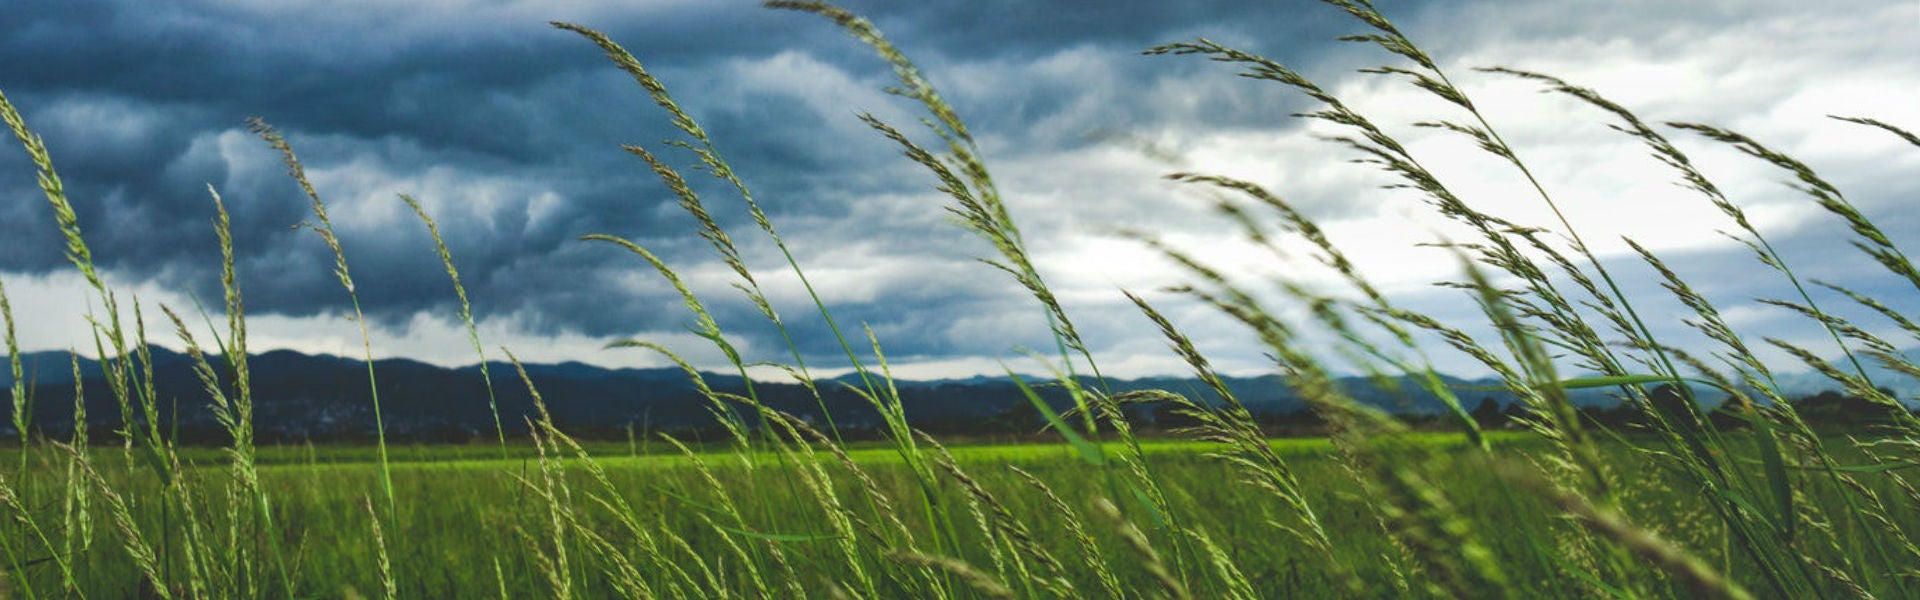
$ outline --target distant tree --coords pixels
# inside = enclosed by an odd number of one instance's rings
[[[1734,431],[1747,429],[1752,427],[1751,419],[1757,416],[1751,405],[1740,402],[1734,398],[1728,397],[1708,415],[1709,422],[1715,429],[1723,431]]]
[[[993,432],[1017,434],[1029,434],[1038,430],[1045,424],[1045,420],[1035,405],[1024,398],[1011,403],[1001,411],[985,421],[985,428]]]
[[[1810,423],[1821,425],[1852,427],[1893,423],[1898,416],[1896,408],[1871,401],[1859,396],[1827,390],[1792,403],[1801,417]],[[1881,389],[1882,393],[1893,396],[1888,390]]]
[[[1155,405],[1152,412],[1154,423],[1160,429],[1165,430],[1194,427],[1200,425],[1201,421],[1186,413],[1186,408],[1170,402],[1162,402]]]
[[[1521,420],[1532,418],[1532,412],[1525,402],[1516,400],[1516,401],[1507,405],[1502,411],[1502,421],[1508,424],[1518,424]]]
[[[1497,401],[1490,397],[1483,396],[1470,414],[1474,421],[1482,428],[1495,428],[1505,425],[1509,420],[1503,411],[1503,407]]]
[[[1617,411],[1597,406],[1580,406],[1575,409],[1584,427],[1593,428],[1616,428],[1620,423]]]
[[[1286,435],[1319,435],[1325,432],[1326,422],[1319,414],[1310,409],[1302,409],[1291,412],[1278,412],[1260,413],[1255,415],[1257,423],[1269,434]]]
[[[1648,401],[1653,411],[1670,426],[1684,430],[1697,430],[1705,424],[1700,421],[1700,413],[1690,392],[1669,384],[1663,384],[1654,388],[1648,395]]]

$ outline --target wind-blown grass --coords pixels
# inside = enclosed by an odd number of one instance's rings
[[[1369,280],[1311,217],[1263,186],[1190,168],[1164,177],[1215,194],[1215,209],[1257,246],[1304,242],[1342,289],[1324,290],[1281,276],[1252,283],[1144,230],[1126,234],[1185,271],[1169,300],[1122,292],[1200,382],[1207,397],[1164,391],[1113,393],[1068,308],[1050,288],[964,119],[920,69],[870,22],[822,1],[767,4],[824,18],[873,50],[898,79],[893,91],[924,113],[920,131],[861,116],[880,138],[926,171],[957,223],[993,248],[983,261],[1030,295],[1050,328],[1054,352],[1034,356],[1074,404],[1058,414],[1024,378],[1013,379],[1062,445],[1005,449],[955,447],[912,426],[878,336],[845,331],[720,145],[633,54],[591,27],[553,23],[595,45],[663,111],[679,139],[622,147],[662,181],[753,306],[788,342],[784,357],[750,356],[670,262],[639,240],[589,232],[581,238],[632,255],[677,292],[699,335],[744,382],[739,390],[714,388],[678,351],[641,338],[608,345],[656,353],[684,370],[726,438],[704,450],[663,434],[671,456],[623,456],[563,431],[512,350],[501,348],[534,400],[529,448],[509,446],[471,303],[439,227],[416,199],[400,196],[429,230],[486,381],[499,458],[486,460],[396,460],[387,446],[369,332],[339,236],[288,139],[257,119],[249,125],[282,158],[307,199],[362,336],[377,435],[371,460],[327,463],[314,453],[255,447],[245,310],[226,206],[213,192],[214,235],[222,254],[225,328],[198,332],[170,307],[162,308],[231,444],[215,457],[179,446],[164,430],[141,305],[125,312],[93,258],[47,147],[3,94],[0,114],[33,163],[71,261],[100,303],[90,322],[104,380],[117,404],[118,450],[90,448],[77,357],[75,432],[64,442],[33,431],[32,404],[48,394],[25,385],[4,281],[0,301],[14,381],[9,408],[20,439],[18,466],[0,474],[0,594],[27,597],[281,597],[373,593],[388,597],[1256,598],[1261,597],[1910,597],[1920,570],[1920,495],[1906,471],[1920,464],[1920,422],[1874,378],[1920,375],[1877,324],[1853,323],[1830,306],[1852,302],[1916,342],[1920,329],[1889,300],[1803,278],[1739,207],[1653,124],[1592,90],[1546,74],[1490,66],[1601,110],[1720,212],[1789,299],[1762,299],[1815,321],[1845,354],[1845,366],[1763,332],[1742,331],[1658,254],[1629,239],[1636,261],[1603,262],[1496,122],[1432,57],[1366,0],[1326,0],[1369,31],[1342,39],[1380,48],[1393,63],[1362,72],[1397,78],[1442,100],[1453,115],[1413,124],[1466,137],[1513,170],[1555,218],[1546,228],[1506,221],[1461,196],[1386,128],[1285,63],[1202,39],[1149,48],[1148,55],[1201,57],[1237,68],[1253,84],[1279,84],[1316,104],[1300,117],[1338,127],[1330,141],[1395,178],[1394,184],[1477,237],[1445,243],[1462,261],[1456,287],[1484,321],[1448,323],[1399,305]],[[856,376],[851,388],[881,414],[882,448],[852,448],[829,416],[823,428],[763,403],[748,368],[770,365],[821,394],[791,329],[717,211],[682,174],[690,167],[719,178],[782,257]],[[1280,376],[1330,428],[1321,445],[1274,442],[1161,303],[1194,301],[1247,328]],[[1920,274],[1893,238],[1810,166],[1745,135],[1712,125],[1676,122],[1665,127],[1703,136],[1790,174],[1798,190],[1847,227],[1866,258],[1920,290]],[[1787,399],[1759,348],[1777,348],[1897,416],[1886,430],[1838,437],[1813,430]],[[1437,353],[1458,351],[1484,366],[1523,407],[1520,434],[1484,429],[1433,365]],[[1350,368],[1386,386],[1408,381],[1446,405],[1455,433],[1429,434],[1354,398],[1338,377]],[[1659,335],[1642,311],[1661,298],[1626,295],[1639,275],[1693,313],[1686,324],[1715,345],[1703,356]],[[1616,431],[1582,417],[1568,390],[1607,387],[1636,412],[1642,426]],[[1145,404],[1185,418],[1184,445],[1140,438],[1130,419]],[[1744,430],[1723,432],[1700,406],[1704,389],[1722,393]],[[1914,134],[1870,117],[1842,119],[1920,145]]]

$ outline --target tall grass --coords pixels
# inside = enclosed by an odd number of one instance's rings
[[[91,334],[117,413],[119,453],[91,448],[77,357],[74,434],[63,442],[33,432],[32,407],[4,286],[0,300],[13,376],[12,423],[21,436],[17,467],[1,474],[0,596],[300,597],[371,592],[387,597],[1165,597],[1911,597],[1920,568],[1920,493],[1904,470],[1920,464],[1920,422],[1874,378],[1920,375],[1878,323],[1854,323],[1828,306],[1851,302],[1918,342],[1920,327],[1884,299],[1801,277],[1738,205],[1662,132],[1697,134],[1786,172],[1816,205],[1846,225],[1866,258],[1920,290],[1920,275],[1896,241],[1810,166],[1735,131],[1697,123],[1653,124],[1595,91],[1546,74],[1491,67],[1599,109],[1724,216],[1789,299],[1764,299],[1817,323],[1845,355],[1845,365],[1827,364],[1815,350],[1733,326],[1715,303],[1656,253],[1628,239],[1637,261],[1602,261],[1529,162],[1438,62],[1365,0],[1326,0],[1368,31],[1342,39],[1382,49],[1391,63],[1362,72],[1396,78],[1443,101],[1452,114],[1413,124],[1463,136],[1510,168],[1555,218],[1548,228],[1507,221],[1460,195],[1389,129],[1283,62],[1202,39],[1150,48],[1147,54],[1201,57],[1233,67],[1255,84],[1279,84],[1316,104],[1300,117],[1338,127],[1330,141],[1386,172],[1430,209],[1477,237],[1447,242],[1462,264],[1454,287],[1479,309],[1481,323],[1439,321],[1385,295],[1309,215],[1255,183],[1192,170],[1165,176],[1214,195],[1214,208],[1256,246],[1306,243],[1340,289],[1313,288],[1299,275],[1252,283],[1146,231],[1127,234],[1181,268],[1190,281],[1170,290],[1248,328],[1283,381],[1330,425],[1325,446],[1303,451],[1272,440],[1189,335],[1144,293],[1124,293],[1204,386],[1204,396],[1152,390],[1117,394],[1036,260],[967,123],[923,72],[870,22],[828,3],[776,1],[767,6],[821,16],[873,50],[898,79],[892,90],[923,113],[923,130],[903,129],[867,114],[860,119],[925,171],[959,224],[993,248],[982,260],[1029,294],[1050,328],[1054,351],[1033,356],[1053,377],[1043,384],[1012,378],[1062,444],[998,455],[948,444],[914,428],[877,335],[842,328],[748,185],[705,130],[631,52],[590,27],[562,22],[634,79],[678,133],[658,147],[624,146],[661,180],[753,307],[788,343],[784,357],[750,356],[670,263],[641,241],[594,233],[581,238],[633,256],[677,291],[694,325],[743,385],[718,389],[676,350],[639,338],[608,345],[655,353],[683,369],[727,438],[717,451],[658,436],[679,455],[670,462],[596,451],[561,428],[515,354],[500,348],[533,398],[531,471],[501,462],[397,466],[389,454],[368,329],[339,236],[289,141],[261,120],[248,125],[281,157],[307,199],[362,338],[377,434],[372,478],[360,466],[264,465],[255,443],[245,310],[226,205],[212,193],[226,327],[199,333],[171,307],[162,307],[231,443],[218,460],[197,460],[165,433],[141,304],[125,311],[92,257],[47,147],[2,94],[0,113],[31,159],[72,263],[96,295]],[[690,167],[720,179],[783,259],[859,383],[846,386],[876,408],[887,441],[879,454],[849,446],[829,414],[824,429],[763,403],[749,368],[770,365],[823,397],[799,343],[716,209],[682,174]],[[1887,430],[1839,437],[1813,430],[1794,410],[1759,347],[1774,347],[1899,416]],[[1523,406],[1522,435],[1485,431],[1435,367],[1435,355],[1456,351],[1481,364]],[[1407,382],[1445,404],[1457,431],[1439,439],[1356,399],[1339,375],[1352,369],[1387,387]],[[432,236],[481,367],[501,460],[511,454],[471,304],[440,229],[418,200],[401,195]],[[1625,294],[1643,276],[1693,313],[1686,323],[1715,346],[1702,358],[1648,323],[1644,306],[1667,299]],[[1568,391],[1605,387],[1638,412],[1644,427],[1620,432],[1583,419]],[[1128,416],[1143,405],[1161,406],[1189,420],[1186,447],[1140,438]],[[1701,408],[1701,390],[1724,395],[1747,431],[1721,431]],[[1841,119],[1920,145],[1913,133],[1867,117]],[[1057,413],[1035,386],[1058,386],[1073,406]]]

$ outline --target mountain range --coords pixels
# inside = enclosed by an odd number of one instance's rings
[[[604,368],[576,362],[526,365],[528,375],[558,425],[571,430],[678,430],[711,426],[715,421],[713,410],[684,371],[677,368]],[[338,357],[279,350],[253,355],[249,360],[256,429],[262,440],[355,439],[372,436],[374,420],[365,362]],[[406,359],[382,359],[373,364],[389,439],[462,440],[493,433],[493,415],[479,365],[448,368]],[[926,428],[950,427],[1019,412],[1030,403],[1010,376],[895,382],[911,423]],[[770,406],[820,424],[830,419],[841,429],[873,428],[881,423],[876,409],[856,391],[857,375],[819,381],[819,399],[799,383],[752,381],[755,394]],[[154,389],[162,422],[188,436],[219,436],[210,402],[186,355],[153,347]],[[50,433],[72,431],[75,384],[68,352],[56,351],[21,355],[32,400],[32,427]],[[1439,414],[1446,409],[1440,401],[1407,382],[1385,386],[1363,377],[1346,377],[1337,382],[1356,400],[1397,414]],[[1223,378],[1235,395],[1256,414],[1284,415],[1306,410],[1306,404],[1276,375]],[[509,363],[488,364],[502,425],[508,433],[525,432],[536,411],[532,396]],[[80,358],[89,428],[105,431],[116,426],[121,412],[97,361]],[[1197,398],[1213,398],[1202,381],[1189,377],[1150,377],[1107,381],[1112,393],[1159,388]],[[1513,398],[1494,379],[1443,378],[1470,409],[1484,397],[1506,406]],[[1780,376],[1783,391],[1795,398],[1835,387],[1813,372]],[[1050,405],[1062,409],[1070,403],[1063,389],[1049,382],[1026,379]],[[737,375],[700,374],[714,390],[743,393],[748,382]],[[1595,407],[1616,403],[1606,388],[1573,390],[1574,402]],[[13,386],[11,374],[0,368],[0,386]],[[1920,389],[1895,389],[1898,397],[1909,398]],[[1902,381],[1914,388],[1912,379],[1885,377],[1885,381]],[[12,423],[10,402],[0,410]],[[210,356],[217,369],[224,371],[224,361]]]

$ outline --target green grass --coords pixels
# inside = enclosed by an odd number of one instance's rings
[[[431,468],[448,465],[492,467],[502,462],[516,465],[539,460],[539,449],[529,443],[509,441],[504,459],[498,446],[491,443],[449,444],[391,444],[388,461],[397,468]],[[376,446],[357,444],[268,445],[256,449],[255,463],[266,469],[320,465],[362,466],[379,462]],[[594,459],[609,466],[679,465],[690,459],[664,443],[630,447],[626,442],[583,441],[579,442]],[[988,460],[1017,460],[1029,457],[1060,458],[1074,456],[1075,448],[1059,443],[954,442],[949,448],[956,458],[972,462]],[[897,463],[901,460],[886,441],[842,443],[847,454],[862,465]],[[1308,455],[1332,453],[1335,449],[1326,438],[1287,437],[1270,439],[1268,444],[1284,455]],[[183,446],[175,450],[184,463],[201,468],[229,464],[232,457],[224,448]],[[1204,442],[1175,438],[1151,438],[1139,443],[1149,454],[1176,453],[1192,454],[1212,447]],[[1466,443],[1457,433],[1429,432],[1408,436],[1416,442],[1446,448]],[[1509,444],[1524,444],[1533,438],[1524,432],[1490,432],[1489,438]],[[721,444],[691,446],[697,454],[708,457],[728,455],[731,451]],[[112,460],[121,453],[117,448],[98,448],[91,451],[93,461]],[[20,462],[18,449],[0,450],[0,461]],[[776,460],[776,453],[762,452],[750,454],[766,460]],[[1125,448],[1119,442],[1103,442],[1109,452]]]
[[[1885,299],[1803,278],[1667,134],[1697,135],[1785,172],[1812,203],[1848,228],[1862,259],[1920,290],[1920,274],[1898,244],[1812,167],[1737,132],[1699,123],[1651,123],[1593,91],[1544,74],[1492,68],[1581,101],[1671,169],[1671,176],[1721,210],[1735,239],[1749,246],[1781,297],[1762,299],[1818,323],[1848,358],[1834,365],[1770,332],[1735,330],[1710,299],[1651,251],[1634,244],[1637,262],[1602,262],[1524,156],[1436,61],[1364,0],[1325,0],[1371,33],[1345,40],[1378,48],[1390,64],[1366,73],[1403,79],[1452,107],[1423,125],[1466,137],[1508,166],[1556,217],[1553,223],[1511,223],[1457,194],[1389,131],[1282,62],[1199,39],[1150,49],[1148,54],[1204,58],[1238,70],[1253,85],[1279,85],[1316,104],[1303,118],[1333,126],[1330,142],[1382,170],[1433,211],[1478,236],[1453,246],[1462,266],[1453,286],[1480,309],[1478,319],[1444,323],[1384,296],[1309,217],[1260,185],[1196,171],[1163,176],[1213,192],[1218,212],[1255,245],[1305,242],[1339,286],[1328,289],[1277,276],[1257,290],[1149,231],[1127,234],[1181,267],[1190,282],[1176,291],[1248,328],[1286,382],[1330,428],[1323,440],[1270,440],[1178,324],[1140,294],[1126,294],[1206,387],[1205,394],[1112,393],[1066,306],[1052,292],[966,123],[919,69],[869,22],[825,3],[777,1],[768,5],[820,16],[872,49],[899,79],[892,90],[924,112],[923,130],[862,118],[925,173],[959,224],[993,248],[983,261],[1030,295],[1055,342],[1039,359],[1074,401],[1063,415],[1023,388],[1061,443],[1038,445],[947,444],[911,427],[879,338],[840,325],[720,147],[634,55],[594,29],[560,22],[630,75],[679,133],[657,148],[625,147],[660,178],[759,313],[786,336],[790,318],[770,302],[714,210],[744,210],[810,294],[800,313],[824,323],[882,420],[881,442],[845,444],[829,418],[824,430],[761,403],[754,389],[714,390],[675,350],[642,340],[614,340],[609,347],[656,353],[683,367],[725,434],[696,448],[664,435],[632,444],[578,442],[555,424],[523,370],[517,383],[480,375],[493,385],[528,385],[536,405],[529,441],[510,444],[497,424],[494,445],[406,446],[378,436],[370,447],[254,447],[244,298],[224,205],[213,194],[214,240],[221,247],[224,327],[198,331],[170,306],[160,311],[190,356],[230,447],[180,448],[160,428],[145,313],[103,280],[49,150],[3,94],[0,115],[31,158],[69,259],[94,290],[93,349],[117,408],[112,444],[89,448],[85,431],[64,440],[31,434],[0,456],[0,597],[556,597],[1083,598],[1440,597],[1787,598],[1920,596],[1920,491],[1908,477],[1920,461],[1920,421],[1877,385],[1867,360],[1909,377],[1920,370],[1897,351],[1920,341],[1920,328]],[[1793,355],[1853,395],[1900,410],[1885,428],[1838,437],[1815,431],[1784,401],[1762,347]],[[780,356],[747,356],[673,266],[638,241],[581,232],[678,291],[694,327],[737,375],[770,360],[806,383],[814,379],[794,343]],[[1526,406],[1522,432],[1483,431],[1438,376],[1432,356],[1454,351],[1478,361]],[[1346,370],[1415,384],[1450,406],[1455,433],[1428,433],[1354,400],[1336,382]],[[279,152],[308,201],[370,358],[357,292],[327,212],[287,139],[255,120],[265,151]],[[1635,410],[1644,427],[1614,432],[1581,420],[1566,391],[1605,386]],[[1640,317],[1650,302],[1682,304],[1712,355],[1683,351]],[[1194,424],[1173,441],[1137,436],[1121,408],[1143,402],[1174,411]],[[401,197],[430,229],[477,357],[488,357],[453,257],[421,204]],[[1711,426],[1690,383],[1712,387],[1747,427],[1734,433]],[[689,169],[719,178],[735,203],[703,198],[682,174]],[[15,394],[9,406],[17,419],[60,393]],[[1920,137],[1878,120],[1839,119],[1919,145]],[[17,357],[13,315],[0,286],[8,354]],[[1869,310],[1876,321],[1853,323],[1821,304]],[[1628,297],[1634,277],[1663,286],[1659,297]]]
[[[511,597],[547,596],[548,587],[514,529],[539,527],[520,479],[539,469],[532,461],[499,460],[492,445],[468,447],[394,445],[391,457],[402,529],[388,533],[407,540],[396,564],[432,564],[434,568],[398,582],[405,597],[488,597],[498,593],[492,563],[500,558]],[[283,540],[296,566],[295,588],[318,596],[337,596],[344,585],[365,593],[380,589],[366,547],[370,540],[361,499],[379,494],[377,455],[369,447],[315,448],[313,464],[291,459],[308,451],[302,447],[263,447],[260,454],[290,459],[262,466],[261,479],[286,527]],[[1236,476],[1229,467],[1200,456],[1206,445],[1174,440],[1151,440],[1144,445],[1165,479],[1173,508],[1191,516],[1188,526],[1213,533],[1262,596],[1333,593],[1310,550],[1263,536],[1235,536],[1231,532],[1263,529],[1273,507],[1243,486],[1221,485]],[[1510,574],[1521,592],[1543,596],[1582,585],[1553,557],[1560,518],[1536,497],[1500,493],[1501,481],[1482,460],[1465,455],[1422,466],[1474,521],[1499,523],[1505,534],[1490,539],[1491,550],[1510,564],[1531,566]],[[1390,539],[1381,536],[1359,488],[1325,440],[1287,439],[1273,444],[1296,467],[1310,502],[1323,506],[1329,530],[1338,533],[1340,557],[1366,579],[1392,579],[1379,555],[1395,552]],[[1004,467],[1016,466],[1048,482],[1070,505],[1085,506],[1103,485],[1098,472],[1082,468],[1070,449],[1059,445],[971,445],[954,449],[954,457],[1006,508],[1018,516],[1053,513],[1048,498]],[[686,538],[698,554],[721,556],[701,518],[716,501],[686,457],[675,455],[606,458],[601,461],[643,521]],[[1610,459],[1642,463],[1651,476],[1628,488],[1626,505],[1637,515],[1652,517],[1641,524],[1699,552],[1705,561],[1721,562],[1724,532],[1694,506],[1685,482],[1621,445],[1604,449]],[[723,452],[700,453],[730,490],[768,490],[737,497],[753,533],[823,537],[816,508],[771,491],[785,486],[775,458],[757,455],[751,471]],[[77,563],[91,576],[82,587],[90,598],[131,596],[140,577],[115,551],[112,532],[96,529],[92,547]],[[913,488],[912,475],[882,447],[850,451],[887,492],[905,495]],[[847,577],[821,541],[788,541],[789,559],[813,575],[837,581]],[[1074,556],[1073,538],[1059,519],[1027,520],[1033,536],[1059,557]],[[154,494],[152,480],[120,470],[118,451],[98,450],[94,460],[116,472],[112,484],[130,495]],[[1522,454],[1541,452],[1547,445],[1525,434],[1495,434],[1494,447]],[[604,576],[583,568],[574,591],[586,598],[613,594]],[[1129,561],[1115,561],[1116,576],[1133,588],[1150,577]],[[1091,587],[1094,575],[1075,561],[1065,561],[1072,581]],[[1433,434],[1418,438],[1423,445],[1461,447],[1460,436]],[[614,527],[583,502],[574,508],[591,520],[587,527]],[[219,468],[203,467],[209,495],[220,488]],[[1910,506],[1898,513],[1903,526],[1920,525],[1920,515]],[[161,515],[145,510],[135,517],[156,527]],[[36,587],[58,584],[43,569]],[[593,485],[582,473],[574,473],[573,486]],[[1103,544],[1118,544],[1109,532],[1095,531]],[[1660,587],[1657,577],[1645,576],[1645,585]],[[57,501],[56,493],[27,503]],[[962,556],[986,563],[985,555]]]

